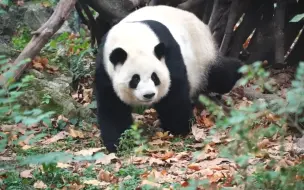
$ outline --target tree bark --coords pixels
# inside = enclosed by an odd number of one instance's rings
[[[60,28],[64,22],[68,17],[70,13],[73,9],[76,3],[76,0],[59,0],[61,1],[57,4],[56,8],[51,16],[48,21],[41,26],[38,30],[32,33],[34,35],[31,40],[23,50],[21,53],[14,62],[13,65],[16,65],[22,61],[29,58],[32,59],[36,56],[48,41]],[[26,63],[28,64],[24,64],[16,70],[14,72],[14,81],[18,80],[24,71],[29,65],[31,63]],[[1,79],[1,83],[0,85],[7,85],[7,81],[3,80],[3,82]]]
[[[287,4],[286,0],[277,0],[277,6],[275,10],[275,18],[274,16],[275,24],[274,30],[275,38],[275,60],[274,64],[279,65],[284,64],[284,56],[285,52],[284,47],[284,31],[285,14],[286,4]]]
[[[209,1],[205,1],[204,8],[203,17],[202,15],[202,20],[205,24],[209,24],[210,17],[212,12],[213,4],[215,2],[211,1],[207,0]]]
[[[209,24],[208,24],[210,28],[215,40],[218,43],[216,44],[221,44],[222,39],[224,34],[227,23],[230,6],[230,4],[231,4],[229,0],[215,0]]]
[[[273,16],[274,10],[273,3],[270,1],[264,1],[264,4],[262,8],[262,13],[263,15],[262,20],[260,20],[258,25],[256,29],[256,33],[253,38],[251,43],[248,48],[248,50],[251,54],[251,55],[247,61],[247,64],[251,64],[256,61],[263,61],[267,59],[268,63],[273,63],[274,53],[274,45],[273,24]]]
[[[226,27],[225,32],[222,43],[221,44],[220,51],[224,56],[226,53],[228,48],[233,32],[233,28],[236,23],[237,15],[238,15],[237,10],[238,6],[239,8],[240,0],[232,0],[232,2],[229,13],[228,20]]]
[[[232,41],[230,45],[230,50],[228,50],[228,55],[232,57],[239,57],[240,53],[243,48],[243,44],[259,22],[259,18],[261,17],[261,12],[262,2],[265,0],[248,0],[249,5],[245,6],[244,7],[245,11],[245,15],[242,22],[235,32]]]

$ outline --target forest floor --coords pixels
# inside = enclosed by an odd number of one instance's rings
[[[142,146],[137,147],[136,151],[128,150],[127,146],[134,144],[134,138],[124,139],[124,148],[117,154],[107,154],[100,140],[100,132],[95,124],[82,123],[81,125],[60,115],[53,118],[51,128],[43,123],[27,128],[21,125],[0,125],[0,131],[9,134],[8,145],[4,151],[0,153],[0,159],[3,165],[13,166],[18,172],[8,171],[0,175],[0,189],[116,189],[120,188],[125,189],[144,189],[145,185],[157,189],[179,189],[183,188],[194,189],[203,189],[204,184],[208,184],[207,189],[216,189],[222,187],[232,187],[236,189],[244,189],[244,183],[236,183],[237,172],[245,172],[248,177],[258,170],[258,166],[269,171],[277,171],[281,168],[294,166],[303,163],[303,150],[296,153],[295,149],[300,147],[295,140],[297,136],[292,132],[286,133],[283,139],[277,132],[269,138],[260,139],[256,146],[258,149],[253,156],[250,152],[250,158],[247,163],[245,169],[231,159],[221,156],[220,152],[222,148],[234,143],[234,136],[229,135],[230,128],[213,133],[210,131],[215,128],[214,117],[205,109],[194,109],[195,117],[192,128],[192,133],[185,138],[175,137],[165,132],[155,132],[155,125],[157,118],[155,110],[149,109],[140,114],[134,114],[135,119],[150,127],[146,128],[140,127],[150,134],[145,136],[147,140]],[[286,89],[290,84],[290,80],[295,70],[290,69],[278,73],[272,72],[276,77],[277,85]],[[250,105],[252,102],[242,96],[242,87],[236,87],[228,96],[232,97],[236,102],[235,106]],[[258,128],[266,128],[276,119],[274,115],[269,114],[264,116],[254,128],[246,135],[250,136]],[[64,159],[66,153],[75,156],[82,156],[82,159]],[[19,165],[17,159],[25,161],[37,162],[37,164]],[[40,164],[42,160],[50,164]],[[238,157],[238,149],[236,149],[236,160]],[[304,176],[294,176],[300,179]],[[28,132],[32,133],[23,138]],[[41,139],[35,142],[36,137]],[[280,149],[283,143],[284,150]],[[16,138],[20,140],[13,143]],[[274,160],[276,164],[271,164]]]

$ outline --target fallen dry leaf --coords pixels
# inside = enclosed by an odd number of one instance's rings
[[[163,165],[165,162],[160,159],[152,157],[149,159],[149,162],[150,166],[154,164],[161,165]]]
[[[262,149],[267,147],[270,143],[269,139],[263,139],[262,141],[257,143],[258,148]]]
[[[32,171],[34,170],[32,169],[28,170],[26,170],[21,172],[20,175],[20,177],[25,178],[33,178]]]
[[[89,149],[85,149],[74,153],[75,155],[90,156],[94,154],[94,153],[99,151],[100,150],[102,149],[100,148],[91,148]]]
[[[21,148],[24,150],[27,150],[33,147],[29,145],[25,145]]]
[[[69,133],[65,131],[62,131],[60,132],[51,138],[46,140],[47,141],[45,141],[41,143],[47,145],[58,141],[59,140],[65,139],[69,134]]]
[[[47,188],[47,185],[42,181],[38,181],[34,183],[33,187],[37,189],[43,189]]]
[[[92,185],[101,187],[105,187],[110,185],[110,183],[102,181],[99,181],[95,179],[91,180],[86,180],[82,182],[85,184]]]
[[[210,182],[211,183],[215,183],[219,181],[221,179],[225,177],[221,171],[216,171],[211,175],[207,176]]]
[[[71,137],[76,138],[84,138],[84,135],[82,131],[73,129],[74,128],[70,127],[68,129],[68,133],[69,133]]]
[[[110,164],[112,160],[117,159],[116,155],[114,154],[116,153],[111,153],[108,155],[106,155],[101,158],[96,160],[95,164],[100,164],[100,163],[104,165],[106,165]]]
[[[91,88],[89,89],[84,89],[83,92],[84,101],[89,103],[89,101],[90,103],[92,99],[93,89]]]
[[[193,170],[198,171],[200,170],[200,165],[197,163],[192,163],[188,165],[188,168]]]
[[[7,161],[16,160],[14,158],[10,157],[8,157],[0,156],[0,161]]]
[[[116,183],[118,182],[118,178],[116,177],[108,171],[106,171],[102,169],[102,171],[101,169],[98,175],[98,179],[101,181],[112,183]]]
[[[57,165],[58,168],[65,168],[63,169],[68,168],[72,168],[73,166],[69,164],[58,162]]]
[[[198,128],[198,125],[196,124],[192,126],[192,132],[194,136],[196,141],[201,142],[205,139],[206,139],[207,135],[206,136],[205,129],[203,128]]]
[[[152,154],[152,157],[157,158],[158,158],[164,161],[170,158],[174,155],[174,152],[170,151],[169,151],[164,154],[159,153],[155,154]]]
[[[142,187],[146,186],[153,187],[158,189],[167,190],[167,188],[162,188],[162,185],[151,181],[145,180],[143,180],[140,186]]]

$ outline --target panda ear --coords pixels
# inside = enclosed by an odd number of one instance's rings
[[[113,64],[115,66],[119,63],[123,64],[127,58],[127,52],[121,48],[118,48],[114,49],[111,53],[109,58],[110,60]]]
[[[159,44],[155,46],[154,51],[154,52],[156,56],[159,60],[163,57],[165,56],[166,51],[166,47],[164,43],[160,42]]]

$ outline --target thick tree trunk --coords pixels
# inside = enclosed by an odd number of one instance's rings
[[[214,37],[214,38],[218,45],[220,45],[224,34],[227,23],[228,17],[229,12],[231,3],[229,0],[215,0],[209,24],[208,24]]]
[[[204,10],[202,17],[202,21],[206,24],[209,24],[209,22],[211,15],[214,2],[212,1],[206,0],[204,6],[203,10]]]
[[[47,22],[42,25],[37,31],[33,32],[33,36],[31,40],[24,49],[14,62],[13,64],[16,65],[22,61],[29,58],[32,59],[36,56],[48,41],[60,28],[64,22],[68,17],[70,13],[73,9],[75,5],[76,1],[77,0],[61,0],[57,5],[56,9],[55,10],[52,15]],[[14,72],[14,81],[18,80],[21,75],[26,68],[28,67],[29,63],[23,65],[15,71]],[[0,80],[1,82],[0,86],[1,85],[7,85],[7,81],[3,80]]]
[[[228,21],[226,27],[225,32],[222,43],[221,42],[220,52],[224,55],[226,54],[228,47],[229,44],[232,36],[233,30],[233,28],[236,23],[237,15],[238,15],[237,8],[239,7],[240,3],[241,0],[232,0],[232,4],[231,5],[229,14],[228,19]]]
[[[275,10],[275,15],[274,19],[275,23],[274,31],[275,37],[275,63],[273,64],[279,64],[277,65],[284,64],[284,56],[285,52],[284,47],[284,32],[285,14],[286,4],[287,4],[286,0],[278,0],[277,2],[277,6]]]
[[[244,6],[245,11],[245,15],[241,24],[234,33],[233,39],[230,45],[230,50],[228,50],[228,55],[232,57],[239,57],[240,52],[243,48],[243,44],[254,29],[258,24],[259,23],[262,12],[261,12],[263,4],[261,3],[265,0],[249,0],[248,5],[249,3],[248,7]]]
[[[265,1],[262,10],[263,17],[260,21],[256,30],[256,34],[254,36],[252,40],[252,43],[249,45],[248,50],[251,54],[251,55],[247,61],[247,64],[251,64],[256,61],[261,61],[268,60],[268,62],[273,63],[274,53],[274,45],[273,24],[273,16],[274,10],[273,3],[270,1]]]

